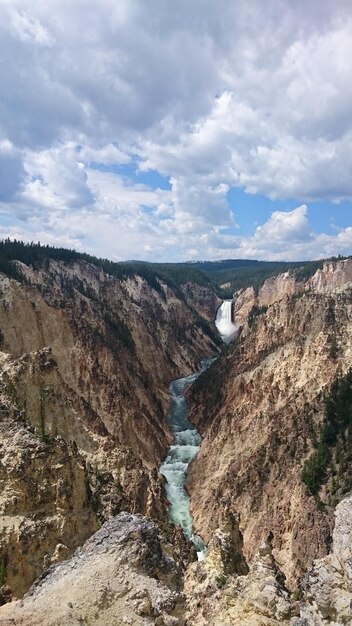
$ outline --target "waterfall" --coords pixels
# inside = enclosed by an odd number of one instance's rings
[[[217,312],[215,323],[216,326],[222,339],[226,343],[228,343],[234,338],[237,328],[232,320],[232,300],[224,300]]]

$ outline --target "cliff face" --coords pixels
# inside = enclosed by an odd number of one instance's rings
[[[272,552],[271,536],[261,542],[250,566],[243,570],[242,537],[235,518],[230,516],[221,530],[217,528],[210,542],[208,558],[203,562],[191,564],[188,568],[185,579],[186,609],[186,624],[192,626],[322,626],[327,623],[333,626],[342,626],[350,624],[352,619],[352,590],[351,577],[352,535],[352,498],[349,497],[340,502],[335,511],[335,523],[331,553],[327,556],[315,561],[293,594],[287,590],[283,574],[276,562]],[[234,566],[229,569],[229,562]]]
[[[352,497],[344,498],[336,507],[327,484],[313,497],[302,480],[301,469],[316,446],[326,409],[325,396],[335,381],[350,369],[352,353],[352,261],[330,263],[304,282],[285,274],[266,282],[257,294],[252,290],[240,291],[235,298],[237,320],[242,326],[239,338],[190,389],[191,418],[204,437],[200,455],[192,464],[188,483],[196,529],[209,543],[206,561],[190,563],[193,551],[177,530],[167,538],[156,524],[134,513],[145,513],[165,523],[165,504],[157,467],[171,436],[162,416],[167,404],[166,388],[170,379],[194,370],[200,358],[218,350],[198,316],[210,316],[212,306],[206,293],[194,295],[190,306],[178,293],[162,283],[155,290],[140,277],[119,282],[82,262],[71,267],[57,262],[37,271],[26,269],[27,285],[2,277],[0,380],[0,439],[2,444],[0,471],[0,604],[24,593],[39,574],[52,565],[21,602],[11,602],[0,609],[0,625],[117,624],[168,626],[297,626],[348,625],[351,621]],[[110,519],[71,559],[57,565],[99,527],[106,517]],[[327,480],[332,482],[343,466],[336,464]]]
[[[192,283],[187,283],[182,286],[182,291],[187,300],[201,316],[205,317],[210,322],[214,322],[216,312],[221,303],[221,301],[211,289],[207,287],[203,287],[199,285],[195,285]]]
[[[96,431],[106,431],[135,452],[152,466],[157,465],[165,447],[167,431],[162,419],[168,400],[167,389],[170,379],[192,371],[202,356],[216,351],[215,343],[198,328],[198,317],[180,297],[165,284],[160,284],[158,292],[139,276],[125,281],[115,280],[96,268],[83,262],[75,263],[71,266],[58,262],[50,262],[47,269],[35,271],[21,266],[29,285],[17,285],[5,278],[3,285],[3,305],[0,315],[0,326],[3,336],[3,349],[15,358],[50,346],[61,378],[91,409],[90,427],[94,421]]]
[[[296,584],[297,577],[310,566],[314,558],[326,554],[331,542],[332,509],[328,500],[322,505],[310,495],[301,478],[302,465],[312,451],[315,436],[323,419],[324,395],[335,379],[350,368],[352,353],[352,264],[350,260],[328,264],[308,281],[299,283],[287,275],[268,280],[256,296],[253,290],[241,291],[235,298],[237,321],[242,323],[242,332],[232,349],[198,380],[190,393],[192,408],[190,417],[200,430],[204,438],[200,453],[191,468],[188,483],[196,529],[207,541],[215,529],[222,524],[224,512],[230,508],[238,513],[244,538],[244,555],[251,562],[261,541],[273,532],[273,555],[293,588]]]
[[[235,314],[235,321],[240,326],[246,323],[253,306],[262,307],[267,307],[280,300],[294,296],[304,292],[314,291],[316,293],[327,294],[342,291],[352,282],[352,264],[351,259],[334,262],[325,262],[323,269],[318,269],[314,275],[304,280],[295,274],[287,272],[271,278],[267,279],[257,292],[253,287],[240,290],[234,294]]]
[[[2,582],[6,581],[16,594],[22,594],[48,563],[65,557],[97,528],[98,522],[125,510],[140,512],[162,519],[167,515],[160,477],[157,470],[171,437],[165,416],[168,400],[167,388],[171,379],[194,371],[201,357],[213,354],[219,348],[199,325],[199,316],[175,290],[160,282],[154,288],[140,276],[118,281],[86,262],[77,262],[72,265],[51,261],[45,267],[37,270],[21,265],[27,282],[19,283],[1,274],[0,335],[0,374],[2,454],[0,470],[1,489],[0,538]]]
[[[67,557],[72,549],[81,544],[88,534],[92,534],[98,527],[98,521],[92,505],[92,495],[90,491],[87,466],[83,457],[62,439],[45,442],[40,439],[2,395],[0,415],[1,460],[0,469],[0,483],[1,487],[0,506],[0,584],[6,583],[16,595],[21,595],[28,589],[28,585],[52,563]]]

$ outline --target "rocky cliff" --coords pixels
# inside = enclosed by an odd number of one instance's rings
[[[324,486],[314,497],[303,482],[301,474],[304,463],[311,455],[319,439],[325,411],[325,399],[334,381],[350,370],[352,359],[352,260],[328,263],[312,277],[302,282],[287,274],[268,280],[256,295],[252,288],[235,294],[237,322],[243,326],[240,337],[221,359],[196,382],[190,393],[192,408],[190,416],[204,437],[201,452],[191,467],[188,484],[196,530],[208,541],[216,528],[223,523],[224,512],[229,509],[237,512],[244,540],[244,555],[250,564],[254,558],[261,541],[271,534],[273,554],[278,565],[287,577],[287,584],[293,589],[302,573],[308,569],[315,558],[327,554],[330,547],[334,500]]]
[[[243,540],[236,516],[227,510],[222,528],[215,531],[209,545],[208,557],[205,561],[192,562],[192,548],[175,530],[173,538],[164,534],[156,524],[140,516],[122,513],[108,522],[78,550],[70,560],[52,566],[33,586],[21,601],[13,601],[0,608],[0,626],[77,626],[83,623],[89,626],[123,625],[138,626],[285,626],[348,626],[352,619],[352,585],[351,581],[352,539],[352,498],[345,498],[337,507],[332,549],[329,555],[314,562],[298,589],[292,595],[286,587],[284,577],[272,554],[271,535],[261,542],[252,563],[248,566],[242,554]],[[10,599],[8,587],[4,586],[0,589],[0,596]]]
[[[0,274],[0,606],[0,625],[108,624],[179,626],[341,626],[351,623],[352,498],[345,496],[352,490],[352,415],[350,410],[352,393],[352,260],[329,262],[312,277],[286,274],[270,279],[258,290],[241,290],[234,298],[239,337],[190,389],[191,418],[203,436],[201,452],[191,466],[188,484],[196,530],[208,543],[208,558],[202,562],[191,562],[195,552],[176,530],[173,535],[166,521],[166,502],[158,467],[172,436],[165,420],[169,380],[194,371],[201,358],[220,351],[211,322],[218,301],[206,287],[185,285],[180,289],[158,279],[149,281],[138,274],[119,280],[82,260],[68,263],[52,260],[35,268],[18,263],[23,278],[20,282]],[[22,601],[10,601],[22,595],[40,577]],[[93,535],[71,559],[61,562]],[[159,520],[159,526],[139,513]]]
[[[39,579],[22,601],[8,604],[0,610],[0,624],[21,626],[77,626],[81,624],[104,626],[110,625],[119,626],[125,625],[136,626],[151,624],[158,626],[175,626],[183,624],[185,597],[182,591],[183,570],[186,563],[182,556],[189,548],[184,540],[178,543],[178,549],[172,546],[154,523],[140,516],[123,513],[108,522],[74,554],[70,560],[49,569],[43,578]]]
[[[332,547],[329,555],[315,561],[294,593],[290,593],[285,584],[285,578],[273,555],[271,535],[261,541],[249,567],[245,563],[242,552],[243,540],[236,518],[227,512],[225,516],[226,520],[221,530],[217,529],[209,543],[209,554],[206,561],[192,564],[188,567],[185,579],[185,590],[186,600],[185,613],[187,626],[322,626],[327,623],[333,626],[346,626],[352,622],[352,586],[351,577],[352,537],[352,497],[341,500],[335,511],[335,522]]]
[[[214,291],[208,287],[193,284],[188,282],[181,286],[182,291],[186,298],[188,303],[192,305],[201,317],[205,317],[208,321],[212,323],[214,322],[215,314],[221,303],[221,301]]]
[[[213,355],[218,349],[209,325],[188,303],[180,291],[158,280],[152,285],[138,274],[124,280],[117,280],[96,267],[83,261],[71,263],[50,261],[36,268],[20,264],[22,283],[0,274],[0,389],[1,437],[0,558],[1,582],[5,582],[20,596],[49,563],[65,558],[96,529],[99,523],[122,510],[145,513],[163,520],[167,515],[160,476],[157,471],[171,437],[165,417],[168,400],[167,388],[171,379],[194,371],[201,357]]]

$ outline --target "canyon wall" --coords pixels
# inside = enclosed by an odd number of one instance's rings
[[[179,291],[158,280],[152,285],[139,275],[118,281],[84,260],[69,264],[52,260],[37,269],[18,263],[25,280],[20,283],[0,274],[0,402],[2,456],[0,468],[0,583],[6,582],[19,596],[50,563],[63,559],[96,530],[101,522],[122,510],[143,513],[161,519],[166,519],[166,505],[158,468],[172,437],[165,416],[168,403],[167,387],[171,379],[194,372],[200,359],[218,352],[214,331]]]
[[[314,449],[325,411],[325,397],[335,380],[350,370],[352,359],[352,260],[328,263],[312,277],[305,281],[299,281],[287,274],[268,280],[257,294],[251,288],[235,294],[236,321],[242,326],[239,338],[209,370],[201,376],[190,391],[191,412],[190,417],[204,437],[200,453],[191,468],[187,484],[191,497],[191,507],[196,530],[208,542],[216,528],[221,526],[228,510],[238,513],[244,540],[244,554],[249,563],[253,559],[262,540],[273,534],[272,547],[276,561],[287,577],[287,582],[292,590],[303,572],[307,570],[315,558],[324,556],[330,549],[335,499],[323,490],[314,498],[301,478],[302,467]]]

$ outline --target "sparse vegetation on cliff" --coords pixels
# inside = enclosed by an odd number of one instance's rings
[[[85,261],[101,269],[108,274],[118,279],[125,279],[132,276],[138,275],[144,278],[150,286],[163,296],[163,289],[159,281],[163,281],[177,290],[177,295],[182,298],[182,292],[177,288],[187,283],[191,283],[213,289],[221,299],[232,298],[234,291],[252,286],[256,289],[263,285],[265,280],[284,272],[293,272],[298,281],[304,281],[313,275],[317,269],[322,268],[325,260],[304,262],[277,262],[240,259],[232,259],[215,262],[153,263],[138,261],[116,262],[66,248],[58,248],[33,242],[27,243],[15,240],[6,239],[0,242],[0,271],[20,282],[24,280],[24,276],[14,262],[19,261],[36,269],[48,266],[50,259],[71,263],[78,261]],[[330,260],[338,260],[344,257],[334,257]],[[221,285],[228,283],[230,284],[222,289]]]
[[[0,559],[0,586],[4,585],[6,581],[7,577],[7,558],[3,556],[1,556]]]
[[[297,281],[302,282],[307,280],[315,274],[318,269],[322,269],[325,261],[324,260],[312,261],[306,263],[293,271]]]
[[[260,306],[254,305],[251,310],[248,316],[248,326],[251,328],[256,318],[261,315],[265,314],[268,309],[268,306]]]
[[[0,242],[0,271],[13,278],[22,282],[25,278],[14,262],[19,261],[36,269],[44,267],[48,270],[49,260],[62,261],[66,263],[72,263],[76,261],[85,261],[101,269],[108,274],[118,279],[125,279],[138,275],[145,279],[151,287],[163,297],[164,293],[160,280],[176,288],[188,282],[211,287],[211,283],[204,273],[186,264],[159,264],[134,261],[124,262],[114,262],[110,260],[96,257],[92,255],[65,248],[58,248],[33,242],[27,243],[15,240],[6,239]],[[179,296],[183,298],[182,293],[177,290]]]
[[[317,495],[323,484],[327,482],[329,475],[333,476],[329,490],[334,497],[339,493],[345,493],[352,488],[352,471],[351,467],[352,459],[352,367],[345,376],[336,380],[333,385],[325,403],[325,415],[316,450],[304,464],[301,476],[303,481],[313,495]]]
[[[128,327],[123,320],[119,319],[116,315],[109,311],[106,311],[103,315],[103,319],[105,323],[106,327],[106,340],[108,344],[111,349],[116,349],[116,341],[120,342],[125,345],[125,347],[133,352],[135,351],[135,344],[131,333]]]

